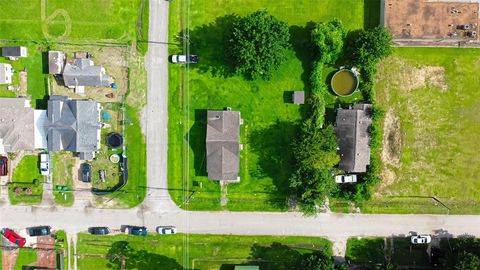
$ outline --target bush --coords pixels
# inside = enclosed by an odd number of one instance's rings
[[[287,49],[291,47],[289,43],[290,35],[288,25],[263,11],[257,11],[234,22],[232,32],[227,45],[229,54],[236,72],[244,75],[250,79],[262,78],[267,79],[271,78],[272,74],[286,59]]]
[[[353,43],[355,47],[352,51],[354,60],[357,66],[361,67],[363,71],[366,71],[371,74],[375,74],[376,66],[380,60],[392,53],[392,37],[386,28],[382,27],[376,27],[371,29],[365,30],[360,33]]]
[[[317,23],[311,33],[312,42],[318,47],[319,51],[319,57],[318,62],[326,64],[333,64],[337,61],[343,50],[344,42],[346,35],[346,31],[341,22],[337,19],[329,22],[323,23]]]

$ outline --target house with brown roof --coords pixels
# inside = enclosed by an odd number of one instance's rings
[[[211,110],[207,111],[206,151],[207,159],[207,168],[208,178],[213,180],[233,182],[239,182],[240,155],[240,151],[242,147],[240,143],[240,126],[243,122],[240,116],[240,112],[227,109],[223,111]]]
[[[338,146],[338,151],[341,160],[338,166],[339,169],[347,172],[358,173],[366,172],[366,168],[370,163],[370,138],[369,129],[372,123],[371,114],[372,104],[357,104],[352,107],[354,108],[344,109],[338,109],[336,119],[334,130],[337,138]]]

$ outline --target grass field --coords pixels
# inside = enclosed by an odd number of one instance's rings
[[[29,264],[37,261],[37,251],[34,249],[21,248],[19,252],[15,265],[14,270],[24,270],[23,266],[28,266]]]
[[[54,190],[53,195],[54,195],[55,203],[60,205],[67,206],[71,206],[74,201],[74,196],[73,192],[64,192],[56,191],[55,186],[59,185],[63,186],[67,186],[71,190],[73,190],[73,168],[75,164],[75,158],[71,152],[52,152],[53,153],[51,156],[52,162],[49,164],[52,168],[52,174],[54,186]]]
[[[315,250],[321,250],[331,255],[331,243],[325,239],[312,237],[290,237],[250,236],[212,235],[184,235],[180,234],[169,236],[150,236],[144,237],[120,235],[114,236],[94,236],[86,234],[79,234],[77,245],[77,253],[79,257],[78,264],[79,269],[105,269],[110,260],[104,255],[120,255],[119,248],[123,242],[127,242],[130,249],[126,262],[127,269],[137,269],[141,270],[152,269],[165,269],[174,270],[193,269],[202,270],[233,269],[231,263],[240,264],[261,259],[271,261],[270,263],[261,263],[264,270],[296,269],[294,264],[301,254],[311,252]],[[184,244],[189,245],[186,250]]]
[[[310,38],[310,30],[313,22],[320,22],[340,18],[348,29],[352,30],[377,25],[379,17],[379,1],[331,0],[318,1],[310,0],[287,2],[269,0],[255,1],[213,1],[191,0],[189,24],[190,53],[199,55],[201,60],[197,65],[191,65],[188,71],[179,66],[171,65],[169,71],[170,92],[169,103],[169,182],[170,192],[175,202],[183,207],[194,210],[206,209],[213,210],[223,209],[248,211],[255,210],[281,211],[287,209],[286,201],[289,195],[288,180],[294,168],[291,145],[304,114],[304,107],[290,104],[288,91],[301,90],[309,91],[308,79],[314,56]],[[243,15],[263,8],[273,15],[289,24],[292,44],[292,49],[288,51],[288,60],[281,65],[270,81],[255,80],[250,82],[239,76],[231,75],[228,71],[228,61],[222,52],[226,37],[225,33],[231,21],[229,17],[233,14]],[[229,185],[226,192],[228,201],[225,207],[221,207],[221,191],[218,183],[207,179],[206,174],[205,147],[206,109],[222,109],[226,107],[240,111],[244,122],[241,132],[241,142],[244,146],[241,156],[240,173],[241,183]],[[170,42],[179,44],[175,38],[186,26],[181,1],[170,2]],[[170,46],[170,54],[183,52],[180,46]]]
[[[427,245],[411,245],[409,237],[394,237],[392,238],[350,238],[347,242],[347,248],[345,258],[353,264],[360,266],[371,266],[385,264],[389,262],[394,265],[403,266],[410,266],[414,265],[420,267],[426,267],[430,266],[429,261],[429,256],[427,253]]]
[[[2,10],[2,16],[0,19],[0,39],[7,39],[30,40],[44,40],[93,41],[109,41],[122,42],[133,41],[136,36],[136,25],[139,15],[138,8],[141,0],[104,0],[100,1],[92,0],[76,0],[72,1],[54,0],[40,0],[36,1],[28,0],[21,0],[17,1],[0,1],[0,10]],[[21,6],[21,12],[18,11]]]
[[[449,212],[457,214],[480,213],[480,204],[479,193],[480,157],[477,150],[480,137],[479,131],[480,121],[480,94],[478,90],[480,80],[476,71],[480,66],[480,51],[472,49],[421,48],[397,48],[394,55],[382,63],[377,79],[377,99],[386,112],[384,147],[382,154],[385,166],[382,182],[378,189],[377,198],[372,202],[363,204],[363,212],[428,213],[447,213],[447,209],[428,197],[433,196],[450,208]]]
[[[39,204],[42,200],[44,176],[41,175],[38,167],[39,161],[39,157],[35,155],[29,156],[24,156],[20,162],[16,167],[13,172],[12,181],[9,185],[9,198],[11,204]],[[15,194],[14,190],[17,186],[23,189],[30,188],[32,189],[32,194],[30,195],[25,194],[25,190],[24,192],[18,196]]]

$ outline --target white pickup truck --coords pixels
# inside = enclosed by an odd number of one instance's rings
[[[41,175],[48,176],[50,172],[49,165],[49,154],[47,153],[41,153],[40,156],[40,165],[39,163]]]

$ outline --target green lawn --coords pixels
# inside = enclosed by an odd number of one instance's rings
[[[106,269],[109,262],[108,258],[102,257],[97,255],[118,255],[122,241],[127,241],[133,255],[127,257],[127,269],[167,269],[171,270],[180,269],[214,270],[223,269],[233,269],[231,263],[240,264],[261,259],[271,261],[270,263],[262,263],[263,269],[281,270],[286,269],[296,269],[295,261],[301,254],[311,252],[315,250],[321,250],[331,255],[331,243],[325,239],[312,237],[289,237],[255,236],[209,235],[192,235],[152,236],[144,237],[120,235],[114,236],[94,236],[86,234],[79,234],[77,243],[78,265],[79,269]],[[189,249],[184,248],[186,243]]]
[[[32,263],[37,261],[37,251],[34,249],[27,248],[24,248],[20,249],[19,254],[15,263],[15,265],[14,270],[22,270],[23,266],[27,266]]]
[[[207,179],[205,169],[206,165],[205,148],[206,110],[230,107],[234,110],[239,110],[244,121],[241,131],[241,142],[244,146],[241,156],[240,175],[242,183],[229,185],[227,189],[228,201],[224,209],[244,211],[259,210],[282,211],[287,209],[286,201],[290,193],[287,182],[294,168],[291,145],[306,108],[288,103],[290,91],[301,90],[309,91],[308,80],[314,57],[310,36],[310,30],[313,22],[327,21],[335,18],[341,19],[349,30],[360,29],[378,24],[379,8],[379,1],[333,0],[316,1],[306,0],[291,2],[269,0],[227,1],[215,1],[191,0],[189,24],[190,52],[200,56],[200,62],[196,65],[191,65],[187,72],[183,66],[170,65],[169,72],[170,93],[169,98],[169,186],[172,197],[178,205],[193,210],[221,210],[221,192],[218,183]],[[290,25],[292,48],[288,53],[288,60],[281,65],[270,81],[255,80],[251,81],[230,74],[227,60],[223,56],[222,49],[226,38],[225,31],[231,21],[229,16],[233,14],[244,15],[259,9],[264,9]],[[174,38],[185,28],[182,1],[170,2],[170,43],[180,43]],[[181,47],[173,45],[169,47],[170,54],[182,52]]]
[[[2,16],[0,19],[0,38],[5,39],[34,40],[44,40],[93,41],[116,41],[123,42],[135,40],[136,30],[136,25],[139,15],[138,8],[141,0],[82,0],[80,5],[78,1],[48,0],[40,0],[36,1],[28,0],[13,1],[0,1],[0,10],[2,10]],[[19,12],[19,7],[21,7],[21,12]]]
[[[11,204],[39,204],[42,200],[44,176],[41,175],[38,167],[39,161],[39,157],[36,155],[32,155],[30,156],[24,156],[20,162],[16,167],[13,172],[12,181],[9,185],[9,198]],[[14,190],[15,190],[16,186],[23,189],[22,194],[17,196]],[[32,194],[30,195],[25,194],[25,188],[32,188]]]
[[[480,137],[479,133],[480,113],[480,79],[476,71],[480,66],[480,51],[472,49],[422,48],[397,48],[394,55],[382,63],[377,78],[377,100],[386,112],[391,111],[391,119],[395,119],[399,126],[389,125],[384,128],[388,139],[384,147],[400,154],[397,162],[390,158],[384,159],[384,178],[377,191],[378,196],[372,202],[363,204],[362,211],[367,212],[406,213],[448,213],[447,209],[430,198],[420,198],[415,196],[434,196],[452,209],[448,212],[457,214],[480,213],[480,200],[478,196],[480,168],[480,157],[477,150]]]
[[[67,186],[71,190],[73,190],[73,181],[76,181],[73,178],[73,168],[75,164],[75,159],[72,152],[52,152],[51,158],[52,160],[51,164],[53,181],[54,185],[54,194],[55,203],[60,205],[67,206],[71,206],[74,201],[74,196],[73,192],[66,192],[56,191],[55,186],[59,185],[63,186]]]
[[[409,237],[379,238],[370,237],[372,238],[350,238],[347,242],[346,259],[355,265],[364,266],[380,265],[389,262],[394,265],[401,266],[410,266],[429,267],[429,257],[427,253],[427,245],[411,245]]]

